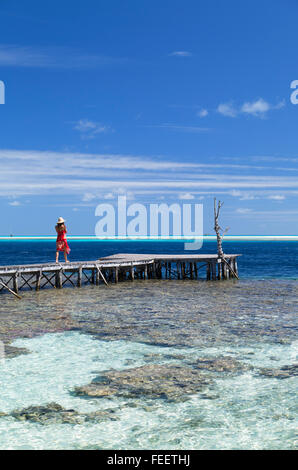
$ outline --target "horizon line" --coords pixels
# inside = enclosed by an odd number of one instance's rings
[[[67,236],[68,240],[75,241],[83,240],[104,241],[182,241],[205,240],[215,240],[217,239],[216,235],[190,236],[106,236],[90,236],[83,235],[79,236]],[[222,238],[223,241],[244,240],[288,240],[298,241],[298,235],[227,235]],[[0,236],[0,241],[9,240],[13,241],[22,240],[56,240],[56,236]]]

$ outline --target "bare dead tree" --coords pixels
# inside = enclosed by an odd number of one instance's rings
[[[229,269],[236,278],[239,279],[239,278],[236,272],[235,272],[227,261],[222,247],[222,241],[224,236],[229,229],[229,227],[224,230],[220,227],[219,222],[219,218],[220,210],[223,206],[223,202],[219,201],[218,200],[218,204],[215,197],[214,200],[214,229],[216,233],[217,241],[217,246],[218,256],[222,261],[222,262],[226,264]]]
[[[219,224],[219,218],[220,210],[223,205],[223,202],[219,201],[218,200],[218,204],[215,197],[214,200],[214,229],[216,233],[217,241],[217,245],[218,257],[222,259],[226,258],[225,257],[222,246],[222,240],[225,234],[228,230],[230,228],[227,228],[223,231]]]

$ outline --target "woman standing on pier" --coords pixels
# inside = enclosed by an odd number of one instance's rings
[[[67,230],[65,224],[65,220],[61,217],[59,217],[57,224],[55,227],[57,233],[56,250],[56,263],[58,263],[59,256],[59,252],[62,251],[64,252],[64,256],[66,264],[68,262],[67,257],[67,256],[70,252],[70,250],[66,237]]]

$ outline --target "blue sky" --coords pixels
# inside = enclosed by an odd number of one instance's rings
[[[52,235],[57,217],[62,216],[67,219],[70,235],[93,235],[96,222],[95,207],[102,202],[116,203],[117,194],[126,195],[130,201],[144,203],[202,203],[204,207],[204,233],[212,233],[212,206],[214,197],[223,200],[222,224],[230,227],[229,234],[296,235],[298,227],[298,156],[297,151],[298,107],[290,102],[291,82],[298,79],[298,67],[296,55],[298,4],[293,0],[240,2],[235,0],[187,0],[155,1],[86,0],[82,2],[0,0],[0,79],[5,85],[5,104],[0,104],[0,235]]]

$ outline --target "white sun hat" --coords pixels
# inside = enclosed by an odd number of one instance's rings
[[[58,220],[59,221],[56,223],[60,224],[58,223],[63,223],[66,221],[61,217],[59,217]]]

